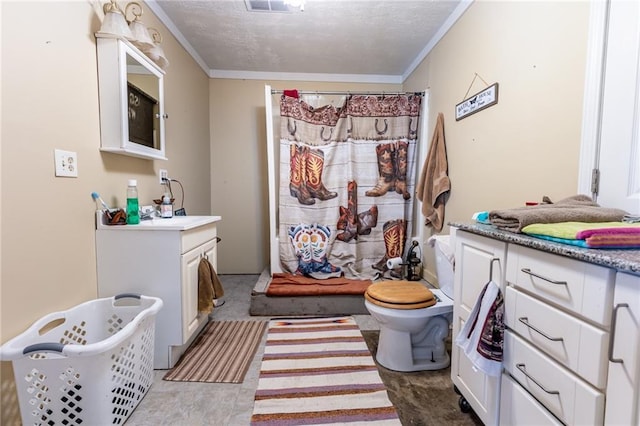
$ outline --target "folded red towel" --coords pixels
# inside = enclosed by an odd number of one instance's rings
[[[588,247],[593,248],[640,248],[640,234],[603,234],[599,235],[594,235],[589,237],[585,240]]]
[[[298,97],[299,99],[299,94],[297,89],[287,89],[283,90],[283,95],[286,96],[292,97],[297,99]]]

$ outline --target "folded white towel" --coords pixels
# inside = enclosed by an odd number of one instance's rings
[[[503,342],[504,336],[504,303],[502,294],[498,285],[492,281],[485,285],[470,315],[455,340],[456,345],[460,347],[476,368],[490,376],[500,376],[502,368]]]

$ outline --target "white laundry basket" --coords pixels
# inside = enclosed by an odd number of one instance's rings
[[[163,303],[162,299],[134,294],[122,294],[117,296],[89,301],[68,310],[47,315],[36,322],[22,334],[5,343],[0,349],[0,360],[12,361],[23,425],[74,425],[123,424],[149,389],[153,380],[153,369],[155,318]]]

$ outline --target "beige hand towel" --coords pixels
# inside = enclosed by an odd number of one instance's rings
[[[224,292],[220,281],[213,267],[206,257],[203,257],[199,263],[198,272],[198,311],[209,313],[213,310],[213,300],[220,298],[224,295]]]
[[[444,116],[439,112],[428,154],[422,169],[417,189],[417,197],[422,203],[422,212],[425,217],[425,226],[431,226],[438,232],[442,230],[444,222],[445,205],[451,186],[450,180],[448,176],[448,167],[444,131]]]
[[[213,266],[210,262],[208,262],[209,264],[212,277],[213,289],[213,299],[219,299],[223,297],[224,295],[224,291],[222,287],[221,281],[220,281],[216,272]]]
[[[207,259],[203,257],[200,261],[198,268],[198,311],[209,313],[213,310],[213,284],[210,265]]]

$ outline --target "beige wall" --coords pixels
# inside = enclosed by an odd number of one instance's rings
[[[545,194],[555,200],[575,194],[577,187],[589,6],[588,2],[540,2],[476,1],[405,82],[404,90],[430,90],[429,134],[431,138],[437,114],[443,112],[445,119],[445,133],[449,170],[452,187],[445,214],[446,222],[469,222],[473,212],[522,206],[528,201],[540,201]],[[454,112],[455,105],[464,99],[476,72],[487,84],[499,83],[499,101],[496,105],[456,122]],[[477,78],[468,96],[485,88],[483,81]],[[427,270],[434,272],[432,253],[427,249]],[[449,233],[446,226],[442,233]]]
[[[166,111],[171,115],[166,127],[168,161],[151,161],[100,152],[97,64],[94,33],[99,29],[102,17],[99,2],[84,1],[62,2],[0,2],[2,54],[1,93],[1,235],[0,342],[4,342],[22,332],[37,319],[51,312],[67,309],[97,296],[94,227],[95,204],[90,195],[95,190],[111,205],[123,205],[128,178],[137,178],[141,203],[148,204],[161,193],[156,169],[167,168],[170,176],[182,181],[187,193],[185,206],[189,214],[210,214],[209,127],[208,77],[149,10],[145,10],[144,22],[159,29],[164,37],[163,48],[171,63],[165,78]],[[77,151],[79,178],[54,178],[54,148]],[[2,362],[2,424],[9,424],[18,412],[13,399],[10,363]],[[175,184],[174,192],[179,198],[179,190]]]
[[[219,235],[222,239],[218,252],[219,272],[225,274],[261,273],[269,263],[269,240],[266,129],[264,89],[266,83],[276,89],[290,89],[328,91],[385,91],[392,92],[401,90],[401,86],[392,84],[367,84],[213,79],[212,79],[210,83],[212,194],[212,213],[224,217],[218,228]]]

